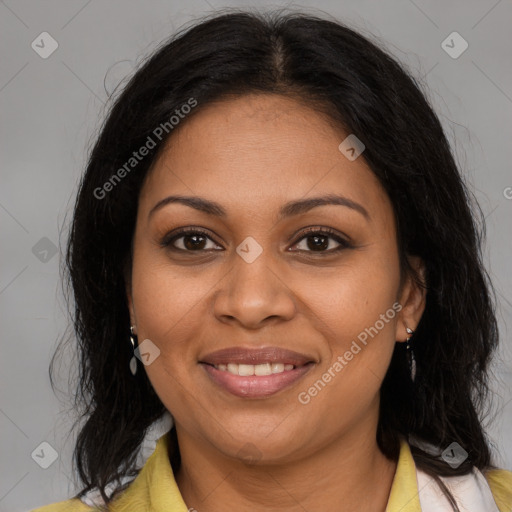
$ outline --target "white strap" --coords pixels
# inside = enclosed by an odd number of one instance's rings
[[[461,512],[500,512],[494,499],[490,488],[483,474],[474,466],[472,472],[466,475],[440,478],[450,491],[455,499]],[[422,512],[453,512],[453,509],[439,486],[433,478],[422,470],[416,468],[417,479],[419,492],[419,498]]]

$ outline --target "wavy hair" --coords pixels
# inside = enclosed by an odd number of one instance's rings
[[[139,192],[149,169],[172,131],[164,137],[101,199],[98,192],[164,122],[193,97],[197,102],[191,117],[209,102],[250,93],[277,94],[295,98],[327,116],[346,133],[355,133],[366,147],[363,157],[386,191],[394,208],[402,276],[409,271],[421,286],[421,281],[408,264],[407,255],[420,256],[426,265],[426,309],[412,338],[417,364],[416,381],[411,381],[403,343],[397,343],[380,391],[381,399],[377,437],[378,446],[388,458],[398,460],[400,436],[410,436],[443,448],[455,441],[469,453],[467,459],[456,468],[417,446],[410,446],[417,466],[438,480],[456,511],[458,505],[438,477],[468,474],[473,465],[480,469],[493,468],[490,450],[482,424],[489,395],[488,378],[490,358],[498,343],[494,290],[483,265],[481,246],[486,232],[482,212],[458,169],[443,129],[419,82],[378,43],[339,22],[301,13],[231,11],[203,19],[164,42],[142,63],[112,105],[93,146],[76,196],[65,261],[65,278],[74,295],[73,325],[79,359],[79,373],[74,404],[83,420],[76,443],[73,461],[84,486],[76,498],[97,487],[107,504],[128,485],[120,483],[121,476],[137,475],[136,454],[149,426],[166,412],[144,371],[130,374],[129,314],[124,280],[131,267],[131,254]],[[170,458],[175,470],[181,461],[174,427],[171,431]],[[115,481],[119,483],[110,497],[104,488]],[[52,376],[55,353],[49,370]]]

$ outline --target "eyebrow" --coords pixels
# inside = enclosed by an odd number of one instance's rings
[[[288,217],[304,213],[318,206],[331,205],[337,205],[347,207],[358,212],[370,221],[370,216],[367,210],[360,204],[344,196],[332,194],[293,201],[287,203],[280,209],[279,214],[278,221]],[[227,216],[226,210],[219,204],[213,201],[197,196],[191,196],[171,195],[161,200],[154,205],[148,215],[148,220],[158,210],[169,204],[177,203],[185,205],[207,214],[223,218]]]

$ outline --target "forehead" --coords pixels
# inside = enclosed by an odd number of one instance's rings
[[[303,102],[277,95],[261,95],[245,96],[197,107],[195,114],[182,122],[168,139],[163,150],[153,165],[144,184],[140,199],[140,208],[148,213],[152,205],[168,195],[175,193],[205,197],[225,205],[227,211],[239,214],[241,208],[248,214],[259,214],[294,199],[331,193],[340,193],[383,216],[390,214],[391,206],[387,195],[376,177],[362,157],[350,162],[337,148],[348,135],[327,118]]]

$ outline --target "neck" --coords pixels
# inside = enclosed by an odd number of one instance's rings
[[[196,439],[189,438],[177,425],[177,432],[180,442],[181,466],[176,475],[176,481],[185,503],[201,512],[216,512],[225,511],[227,507],[235,510],[268,511],[288,511],[321,510],[325,512],[358,512],[362,510],[385,511],[397,464],[384,456],[376,444],[375,432],[354,431],[325,444],[321,449],[300,459],[276,464],[246,464],[238,460],[226,457],[215,450],[204,446]]]

